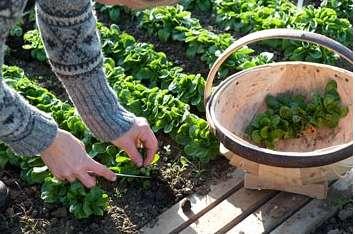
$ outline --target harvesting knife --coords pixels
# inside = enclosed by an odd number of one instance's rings
[[[151,178],[150,176],[146,176],[134,175],[126,174],[118,173],[114,173],[117,175],[123,177],[138,178],[148,178],[146,179]]]

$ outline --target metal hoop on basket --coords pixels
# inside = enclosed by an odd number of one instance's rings
[[[256,32],[249,34],[239,39],[229,46],[217,59],[213,65],[208,75],[204,92],[204,100],[205,106],[211,94],[214,79],[221,66],[228,58],[232,54],[239,49],[251,43],[271,39],[290,39],[308,42],[312,42],[319,45],[329,49],[338,54],[347,61],[352,64],[353,62],[353,52],[349,49],[340,43],[334,40],[322,35],[315,33],[297,30],[289,29],[270,29]]]
[[[227,59],[227,58],[237,50],[253,42],[270,39],[291,39],[315,43],[329,49],[338,54],[343,58],[352,64],[353,62],[353,52],[349,49],[338,42],[325,36],[314,33],[290,29],[272,29],[253,33],[241,38],[235,42],[222,53],[213,65],[208,75],[204,92],[204,99],[206,110],[206,114],[207,120],[211,128],[224,146],[243,157],[258,163],[265,164],[270,166],[296,168],[315,167],[326,165],[343,160],[352,156],[353,150],[353,141],[324,150],[318,150],[306,153],[290,152],[282,152],[259,148],[232,134],[218,123],[211,115],[211,105],[214,94],[212,92],[213,82],[218,71],[221,66]],[[233,76],[238,77],[254,68],[239,72]],[[232,78],[230,76],[227,80]]]

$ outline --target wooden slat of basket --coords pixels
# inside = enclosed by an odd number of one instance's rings
[[[341,178],[330,187],[328,196],[327,200],[318,200],[314,199],[304,207],[293,215],[274,230],[270,234],[285,234],[283,233],[291,234],[308,233],[312,231],[316,228],[326,220],[337,212],[339,208],[339,204],[351,199],[353,195],[352,180],[353,175],[352,170],[345,177]]]
[[[280,182],[277,177],[271,180],[266,180],[261,176],[256,176],[252,174],[247,174],[245,177],[245,187],[252,189],[272,189],[301,194],[320,199],[325,199],[327,195],[328,187],[328,183],[329,182],[325,181],[322,183],[302,185],[294,185],[287,183],[282,183],[283,181]]]
[[[235,226],[227,232],[228,234],[239,233],[268,233],[278,225],[282,223],[285,220],[291,215],[302,207],[308,202],[312,200],[311,198],[301,195],[294,194],[283,192],[281,192],[272,199],[265,204],[254,212],[241,222]]]
[[[188,221],[195,215],[202,211],[208,207],[212,204],[218,202],[219,199],[229,191],[242,183],[244,178],[244,173],[240,170],[235,170],[229,179],[225,181],[221,182],[214,186],[211,186],[211,191],[208,195],[202,196],[195,194],[186,198],[191,201],[191,214],[185,214],[181,207],[183,201],[181,201],[170,208],[158,217],[158,221],[152,226],[148,224],[141,230],[143,233],[152,234],[169,233],[176,228],[182,225]]]
[[[247,216],[264,203],[268,200],[275,196],[279,192],[265,190],[261,191],[250,190],[242,188],[227,199],[211,210],[197,221],[181,232],[183,234],[195,234],[197,233],[210,234],[218,232],[219,230],[227,225],[237,219],[241,220]]]

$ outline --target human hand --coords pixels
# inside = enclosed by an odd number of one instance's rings
[[[123,135],[112,142],[113,144],[122,149],[126,152],[135,163],[138,167],[150,165],[158,148],[158,142],[146,119],[144,118],[138,117],[135,118],[135,122],[130,130]],[[146,150],[146,156],[145,161],[142,156],[139,152],[137,148],[142,145]]]
[[[88,156],[85,150],[84,144],[81,142],[71,134],[63,130],[59,129],[56,137],[51,145],[41,153],[41,158],[56,178],[60,180],[68,180],[69,182],[73,182],[77,179],[85,186],[90,188],[96,185],[96,179],[89,172],[103,177],[111,181],[116,181],[116,175],[103,165],[97,162]]]

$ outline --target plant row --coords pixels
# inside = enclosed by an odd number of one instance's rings
[[[132,78],[124,75],[122,68],[116,67],[113,60],[109,59],[105,64],[108,79],[116,92],[121,102],[128,109],[137,115],[143,116],[147,118],[155,132],[162,131],[169,134],[178,143],[183,146],[186,154],[192,159],[207,162],[215,157],[218,153],[218,142],[210,132],[206,121],[190,113],[188,105],[169,95],[167,90],[161,90],[157,88],[149,89]],[[142,170],[134,167],[127,156],[123,155],[117,148],[105,143],[98,142],[75,113],[75,109],[68,104],[59,100],[47,90],[40,87],[23,75],[23,71],[18,68],[4,66],[3,72],[6,82],[25,97],[30,103],[43,111],[50,113],[62,129],[68,130],[76,136],[81,139],[90,155],[102,163],[119,173],[137,174],[141,173],[150,174],[150,169]],[[1,159],[0,164],[3,168],[7,163],[15,166],[19,166],[22,170],[21,174],[25,181],[31,184],[36,183],[43,183],[41,197],[47,202],[60,202],[68,207],[76,218],[85,218],[91,215],[101,215],[107,206],[108,196],[99,188],[88,190],[84,189],[80,183],[72,184],[64,184],[54,179],[39,157],[16,157],[5,145],[1,145]],[[57,191],[61,191],[60,195],[56,195]],[[98,200],[97,204],[94,200]]]
[[[186,54],[189,59],[199,59],[210,67],[211,67],[219,55],[235,41],[235,40],[229,33],[217,34],[202,27],[198,19],[191,17],[191,13],[184,10],[182,5],[173,6],[158,7],[142,11],[125,11],[136,19],[139,27],[150,35],[155,36],[162,42],[175,41],[183,43],[186,45]],[[264,52],[257,56],[252,56],[254,50],[250,48],[246,47],[234,53],[228,61],[222,67],[219,73],[220,76],[224,77],[232,71],[244,69],[271,62],[272,54]],[[115,6],[114,9],[123,9],[125,8]],[[115,19],[111,18],[111,22],[118,23]],[[109,11],[102,11],[110,15]]]
[[[346,46],[351,46],[352,42],[352,26],[348,19],[338,17],[336,9],[324,7],[315,8],[312,6],[307,6],[300,10],[291,2],[287,0],[274,1],[266,0],[238,1],[240,0],[217,0],[212,4],[216,17],[216,24],[224,30],[243,34],[265,29],[278,28],[292,28],[315,32],[328,36],[338,41]],[[220,53],[224,51],[235,39],[228,33],[216,34],[208,30],[203,28],[197,19],[191,17],[191,13],[184,10],[183,6],[178,5],[176,6],[161,7],[135,12],[138,22],[141,29],[145,30],[148,34],[157,36],[161,41],[165,42],[169,40],[184,42],[187,46],[186,55],[192,59],[198,57],[211,66]],[[283,53],[281,59],[298,60],[327,63],[332,64],[336,61],[337,56],[328,50],[313,44],[288,40],[273,40],[263,43],[274,49],[279,48]],[[252,59],[250,55],[253,51],[248,49],[235,54],[222,69],[221,75],[225,76],[229,70],[237,68],[237,70],[247,68],[267,62],[267,56],[258,56]],[[184,6],[199,5],[201,1],[184,1]],[[350,5],[344,1],[342,6]]]
[[[77,137],[82,140],[90,156],[121,173],[139,174],[141,173],[150,174],[150,169],[142,170],[137,168],[131,163],[130,159],[115,147],[111,145],[97,141],[92,135],[75,112],[74,108],[67,103],[63,102],[58,99],[46,89],[40,87],[25,76],[22,70],[16,67],[3,66],[3,76],[5,81],[22,95],[33,105],[41,110],[51,114],[61,128],[70,132]],[[68,207],[70,212],[77,218],[86,218],[92,215],[102,215],[104,211],[108,206],[108,195],[98,186],[91,189],[86,189],[78,182],[67,184],[56,180],[51,174],[49,170],[44,164],[40,157],[17,156],[7,147],[3,143],[0,146],[0,168],[4,168],[8,164],[21,168],[21,177],[29,184],[42,184],[41,197],[45,202],[52,203],[60,203]]]
[[[235,40],[229,33],[216,34],[204,28],[196,18],[192,18],[190,12],[184,10],[181,5],[174,6],[160,7],[137,12],[137,19],[139,23],[139,27],[150,35],[156,35],[162,42],[173,41],[183,42],[187,46],[186,54],[189,59],[199,59],[211,67],[220,54],[228,48]],[[241,70],[270,62],[273,56],[271,53],[264,52],[256,56],[251,56],[255,51],[249,47],[244,47],[233,54],[222,66],[219,73],[220,77],[224,77],[232,71]]]
[[[179,144],[183,146],[185,154],[191,159],[206,162],[216,157],[218,153],[218,142],[209,129],[207,122],[193,114],[189,110],[189,105],[181,101],[170,94],[168,90],[156,87],[152,88],[148,88],[130,76],[125,76],[121,67],[116,67],[113,59],[107,59],[105,66],[107,77],[111,86],[115,90],[120,101],[128,110],[140,116],[146,117],[154,132],[162,131],[167,134]]]
[[[154,50],[154,46],[150,44],[137,42],[131,35],[123,32],[114,24],[109,28],[98,23],[98,27],[101,37],[103,51],[106,57],[114,59],[116,64],[124,68],[126,73],[131,75],[136,79],[149,88],[154,87],[158,87],[162,89],[168,89],[170,93],[182,101],[196,107],[198,111],[204,112],[203,96],[203,92],[205,85],[205,79],[199,74],[186,74],[181,67],[174,66],[174,64],[168,60],[165,54]],[[31,51],[31,55],[36,59],[43,62],[47,60],[42,41],[37,30],[30,30],[23,36],[26,43],[23,47]]]
[[[103,44],[103,50],[108,58],[105,64],[109,81],[112,87],[117,91],[122,103],[131,111],[137,115],[143,116],[147,118],[155,132],[162,130],[166,133],[172,133],[171,135],[178,143],[183,145],[186,154],[196,160],[207,161],[214,157],[218,152],[216,139],[209,132],[207,122],[194,115],[190,114],[189,110],[190,106],[183,101],[189,101],[201,109],[203,104],[203,91],[205,82],[201,76],[197,75],[189,75],[182,73],[182,69],[178,67],[173,67],[172,63],[168,62],[165,55],[154,51],[153,46],[145,43],[137,43],[132,36],[125,33],[121,33],[115,25],[110,28],[99,25],[99,30],[102,36]],[[121,70],[134,74],[130,82],[121,82],[125,76]],[[35,49],[39,48],[40,41],[29,41],[25,34],[25,39],[31,43],[28,48]],[[129,91],[134,94],[133,99],[128,99],[128,94],[120,96],[120,92],[126,92]],[[120,86],[115,85],[115,80],[120,80]],[[31,31],[29,35],[38,34],[36,31]],[[116,77],[118,72],[118,78],[113,79],[110,77]],[[148,82],[149,89],[144,84]],[[168,93],[172,92],[176,97]],[[184,131],[188,128],[188,134]],[[159,86],[163,89],[161,89],[154,86]],[[147,107],[142,109],[142,105]],[[119,90],[123,87],[124,91]],[[130,87],[133,89],[126,89]]]
[[[352,42],[352,25],[347,19],[338,17],[336,10],[325,7],[314,8],[313,6],[307,6],[299,10],[294,4],[287,0],[273,1],[259,1],[255,0],[249,1],[223,0],[216,0],[215,5],[216,23],[226,31],[231,31],[243,34],[266,29],[279,28],[291,28],[314,32],[330,37],[336,40],[346,46],[351,46]],[[336,59],[335,55],[329,51],[313,44],[297,42],[288,40],[273,40],[265,43],[273,48],[280,48],[283,52],[285,59],[330,63],[334,63]]]

